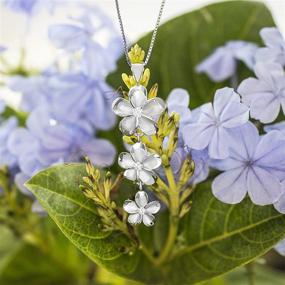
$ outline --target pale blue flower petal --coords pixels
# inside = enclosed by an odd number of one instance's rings
[[[247,181],[248,193],[253,203],[257,205],[265,205],[272,204],[278,201],[281,196],[283,192],[282,184],[278,178],[265,169],[257,166],[254,166],[249,169],[247,177]]]
[[[276,119],[279,113],[281,105],[285,109],[285,74],[283,69],[280,65],[272,63],[263,64],[259,63],[255,67],[255,72],[258,78],[258,79],[249,78],[243,81],[239,86],[238,91],[241,95],[244,102],[250,106],[250,116],[255,119],[259,120],[263,123],[270,123]]]
[[[276,131],[280,131],[284,136],[285,138],[285,121],[280,122],[275,124],[270,125],[266,125],[264,128],[265,131],[268,132],[276,130]]]
[[[86,44],[89,39],[89,36],[85,30],[81,27],[75,25],[65,24],[57,24],[59,25],[54,25],[49,28],[49,37],[55,47],[62,49],[64,49],[67,51],[72,52],[76,51],[80,49]]]
[[[285,239],[281,241],[274,247],[275,249],[280,255],[285,256]]]
[[[87,155],[90,159],[96,166],[105,167],[112,165],[115,159],[116,154],[116,150],[114,146],[107,140],[103,139],[93,139],[91,140],[86,142],[82,142],[81,146],[83,154]]]
[[[285,65],[285,41],[277,27],[266,27],[261,30],[260,33],[264,43],[264,44],[268,47],[259,49],[256,55],[256,58],[257,62],[276,62],[282,65]]]
[[[257,47],[255,44],[243,41],[229,41],[223,46],[218,48],[209,56],[205,59],[195,68],[198,73],[206,73],[210,78],[213,81],[219,82],[231,77],[235,74],[237,66],[237,60],[244,62],[248,68],[252,69],[255,63],[254,57]]]
[[[195,124],[189,124],[183,128],[183,138],[187,146],[194,149],[201,150],[207,147],[208,146],[215,131],[215,127],[207,124],[205,123],[197,123]]]
[[[212,54],[204,60],[196,67],[196,71],[199,73],[206,73],[211,80],[217,82],[222,81],[230,77],[235,73],[236,69],[236,62],[231,52],[226,49],[227,48],[221,47],[215,50],[213,54]]]
[[[221,201],[225,203],[232,204],[236,204],[242,201],[245,197],[248,190],[246,180],[247,174],[247,170],[241,167],[240,167],[225,172],[217,176],[214,180],[212,184],[212,191],[215,197]]]

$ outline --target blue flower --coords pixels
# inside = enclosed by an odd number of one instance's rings
[[[46,105],[50,102],[52,94],[49,88],[49,77],[45,75],[38,75],[36,76],[25,77],[21,76],[14,76],[8,79],[8,84],[9,88],[14,91],[21,93],[20,107],[23,111],[30,112],[40,105]]]
[[[249,111],[248,107],[240,103],[240,98],[238,94],[234,92],[234,90],[228,87],[217,90],[215,95],[213,104],[209,103],[202,105],[199,109],[200,114],[197,121],[187,124],[182,130],[184,141],[187,146],[193,149],[202,150],[208,147],[208,152],[210,157],[216,159],[221,159],[226,158],[229,154],[229,149],[232,140],[231,136],[232,132],[230,130],[246,123],[249,118]]]
[[[278,63],[284,66],[285,64],[285,41],[277,27],[266,27],[268,28],[263,28],[260,32],[260,34],[266,47],[258,49],[257,53],[256,54],[256,61],[259,62],[273,62]]]
[[[46,108],[40,107],[33,111],[30,115],[27,121],[27,128],[19,128],[12,132],[8,141],[8,150],[17,157],[18,162],[22,175],[29,177],[33,175],[41,169],[57,163],[68,162],[74,162],[81,161],[84,155],[89,156],[93,163],[98,166],[104,167],[112,164],[116,153],[114,146],[108,140],[94,138],[94,132],[92,127],[85,120],[78,120],[77,123],[62,122],[57,120],[57,117]]]
[[[7,142],[11,132],[15,129],[16,129],[18,125],[18,120],[14,117],[10,117],[10,118],[2,122],[0,117],[0,167],[6,166],[10,167],[10,168],[15,166],[16,164],[16,157],[8,150],[7,146]],[[1,109],[0,112],[1,114]]]
[[[207,179],[207,178],[209,174],[210,167],[209,166],[209,158],[208,153],[206,149],[202,150],[192,150],[185,146],[178,146],[172,156],[170,164],[173,171],[176,176],[178,177],[183,163],[187,157],[191,157],[195,164],[195,168],[193,176],[191,178],[188,183],[191,184],[197,184]]]
[[[190,97],[188,93],[185,89],[178,88],[174,88],[170,93],[167,99],[167,105],[169,113],[175,112],[179,114],[180,116],[180,126],[183,125],[191,120],[192,116],[191,117],[191,112],[189,108]]]
[[[243,80],[238,89],[238,91],[242,97],[242,101],[250,107],[250,116],[255,119],[259,120],[263,123],[270,123],[274,121],[277,117],[280,111],[280,108],[282,105],[283,113],[285,112],[285,74],[283,69],[281,65],[274,63],[258,63],[254,68],[255,73],[257,78],[250,78]]]
[[[281,181],[285,178],[285,163],[284,159],[285,153],[285,140],[281,133],[277,131],[272,131],[265,135],[260,137],[257,129],[251,122],[232,131],[233,138],[231,141],[230,154],[227,159],[214,162],[213,164],[216,168],[225,172],[217,176],[212,183],[212,189],[214,196],[224,203],[235,204],[243,200],[247,193],[254,204],[260,205],[264,205],[276,203],[280,198],[284,191]]]
[[[40,8],[46,7],[50,9],[51,10],[54,5],[54,2],[56,1],[44,0],[5,0],[4,3],[5,6],[14,11],[24,13],[30,16],[34,14],[39,11]]]
[[[116,117],[112,111],[111,106],[114,97],[112,89],[108,84],[101,80],[92,79],[81,72],[76,74],[68,74],[56,76],[50,81],[50,87],[53,98],[49,105],[57,115],[63,118],[67,118],[71,121],[75,121],[80,118],[92,123],[95,129],[107,130],[113,127],[116,121]]]
[[[183,138],[183,128],[188,124],[197,120],[197,118],[200,112],[199,108],[195,109],[191,112],[189,108],[190,97],[187,91],[183,89],[177,88],[171,91],[167,99],[167,107],[169,113],[175,112],[180,115],[179,129],[178,140],[178,145],[175,151],[172,156],[170,164],[175,175],[178,177],[181,167],[183,163],[187,157],[191,157],[194,161],[195,165],[195,169],[194,173],[189,182],[189,183],[196,184],[203,181],[208,177],[209,171],[209,160],[208,153],[206,149],[202,150],[197,150],[191,149],[185,145]]]
[[[116,65],[116,61],[120,55],[122,50],[121,40],[115,29],[111,20],[96,7],[96,11],[93,7],[91,13],[89,9],[84,9],[82,14],[78,18],[73,18],[75,24],[62,24],[54,25],[49,28],[49,37],[53,44],[58,48],[63,49],[68,52],[81,51],[81,71],[93,79],[104,78],[109,73],[115,69]]]
[[[237,67],[237,61],[239,60],[246,64],[248,68],[252,69],[254,64],[254,57],[257,47],[255,44],[243,41],[229,41],[223,46],[219,47],[209,56],[196,66],[196,71],[199,73],[205,73],[209,76],[211,80],[217,82],[222,81],[231,77],[235,74]]]

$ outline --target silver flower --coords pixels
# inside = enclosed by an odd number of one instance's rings
[[[160,209],[160,203],[157,201],[153,201],[149,203],[148,202],[148,196],[146,192],[142,191],[138,191],[135,197],[135,201],[130,200],[126,200],[124,203],[123,207],[126,212],[130,214],[128,218],[128,222],[133,225],[140,224],[142,221],[146,226],[150,226],[154,225],[154,221],[155,217],[152,215],[158,213]]]
[[[129,94],[129,101],[123,98],[117,98],[113,103],[112,108],[115,114],[123,118],[119,125],[120,130],[125,134],[130,135],[134,133],[136,129],[140,129],[143,133],[147,135],[151,135],[156,133],[156,122],[160,115],[166,108],[165,102],[159,98],[147,99],[147,93],[146,89],[142,86],[135,86],[130,89]]]
[[[156,176],[153,170],[158,168],[161,164],[161,158],[156,154],[152,154],[147,151],[145,145],[141,143],[136,143],[131,147],[130,152],[131,153],[123,152],[119,155],[118,162],[121,167],[125,169],[124,176],[128,179],[134,181],[139,181],[147,185],[151,185],[155,183]]]

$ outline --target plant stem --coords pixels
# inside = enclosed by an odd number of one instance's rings
[[[165,172],[168,182],[169,186],[170,206],[169,211],[170,209],[169,224],[169,230],[167,239],[163,249],[161,253],[155,262],[158,266],[165,262],[171,253],[176,239],[178,228],[178,224],[179,218],[178,220],[179,210],[179,192],[176,186],[176,184],[174,176],[172,170],[170,166],[166,167],[165,168]]]
[[[246,267],[248,278],[248,284],[250,285],[254,285],[255,283],[255,277],[254,268],[254,264],[253,262],[248,264],[247,263]]]

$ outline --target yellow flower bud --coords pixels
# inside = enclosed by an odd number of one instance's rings
[[[154,84],[150,90],[148,94],[148,99],[152,99],[156,97],[158,92],[158,84]]]

